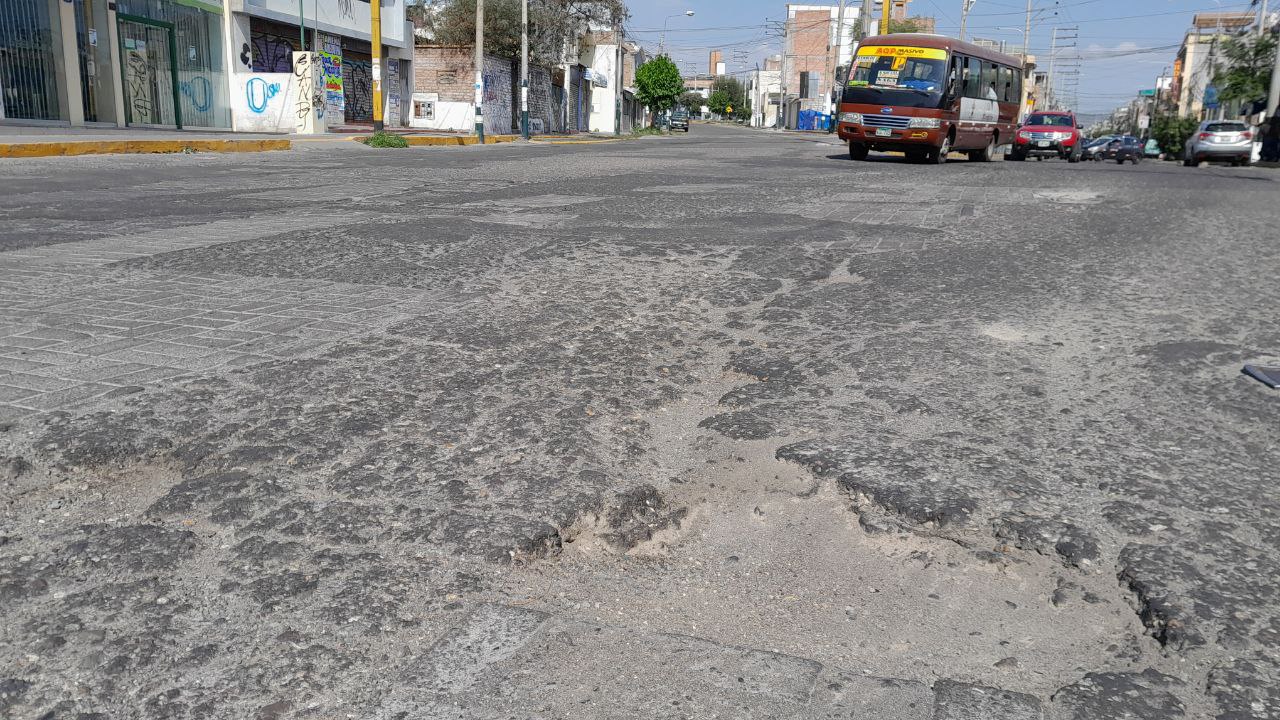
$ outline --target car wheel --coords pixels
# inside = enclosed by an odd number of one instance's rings
[[[867,145],[863,144],[850,142],[849,147],[849,155],[851,160],[858,161],[863,161],[869,156],[869,149]]]
[[[1240,164],[1243,167],[1251,167],[1253,163],[1251,157],[1241,159]]]
[[[1011,161],[1022,162],[1026,160],[1026,155],[1017,151],[1018,150],[1014,150],[1010,152],[1008,157]]]
[[[1079,163],[1081,161],[1081,157],[1080,153],[1073,151],[1067,158],[1068,163],[1073,164]]]

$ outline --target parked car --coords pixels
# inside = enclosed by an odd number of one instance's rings
[[[1119,164],[1129,161],[1136,166],[1144,157],[1144,142],[1132,136],[1123,136],[1111,141],[1108,145],[1102,156],[1104,160],[1114,160]]]
[[[1148,139],[1145,144],[1144,149],[1144,157],[1158,159],[1162,156],[1162,151],[1160,147],[1159,142],[1154,139]]]
[[[1110,142],[1117,138],[1113,135],[1106,135],[1086,142],[1082,151],[1081,158],[1082,161],[1096,161],[1101,159],[1101,155],[1106,149]]]
[[[688,134],[690,127],[690,114],[687,108],[681,107],[676,107],[671,114],[670,123],[670,128],[672,132],[680,130]]]
[[[1233,165],[1248,165],[1252,163],[1254,150],[1253,133],[1244,123],[1237,121],[1218,121],[1204,121],[1195,133],[1187,140],[1184,150],[1184,165],[1190,167],[1206,161],[1229,161]]]
[[[1073,113],[1061,111],[1031,113],[1015,135],[1015,140],[1009,158],[1015,161],[1022,161],[1030,157],[1041,159],[1048,157],[1059,157],[1073,163],[1079,162],[1083,152],[1083,137],[1080,126]]]

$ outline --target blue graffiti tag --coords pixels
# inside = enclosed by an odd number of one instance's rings
[[[195,76],[191,80],[180,83],[180,90],[183,96],[189,99],[196,112],[204,112],[210,109],[212,101],[212,87],[210,81],[202,76]]]
[[[281,86],[277,83],[268,83],[260,77],[252,77],[246,83],[246,97],[249,108],[252,112],[260,114],[266,110],[269,100],[278,94]]]

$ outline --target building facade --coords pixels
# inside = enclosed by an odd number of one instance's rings
[[[780,116],[781,98],[781,56],[775,56],[766,59],[764,68],[755,70],[748,76],[747,91],[752,110],[751,123],[752,127],[769,128],[776,128]]]
[[[859,9],[851,4],[845,8],[844,25],[839,24],[839,6],[788,4],[782,63],[783,116],[786,127],[796,129],[811,129],[826,122],[835,109],[833,94],[838,68],[848,66],[855,52]]]
[[[0,4],[0,122],[82,126],[206,128],[262,132],[288,132],[372,121],[371,9],[368,0],[332,0],[302,4],[302,18],[296,0],[3,0]],[[405,0],[382,0],[382,14],[384,119],[388,125],[400,124],[413,36],[405,20]]]

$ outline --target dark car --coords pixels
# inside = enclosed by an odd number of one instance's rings
[[[1081,157],[1081,161],[1096,161],[1101,159],[1102,155],[1106,148],[1116,137],[1111,135],[1107,135],[1094,139],[1090,140],[1085,143]]]
[[[678,107],[673,110],[670,119],[670,128],[673,132],[679,130],[688,133],[690,124],[690,113],[685,107]]]
[[[1144,157],[1145,143],[1134,136],[1124,136],[1111,141],[1103,153],[1103,158],[1107,160],[1114,160],[1119,164],[1129,161],[1136,166]]]
[[[1083,151],[1083,134],[1073,113],[1061,111],[1032,112],[1017,132],[1009,158],[1015,161],[1022,161],[1030,157],[1041,159],[1048,157],[1058,157],[1073,163],[1079,162]]]

